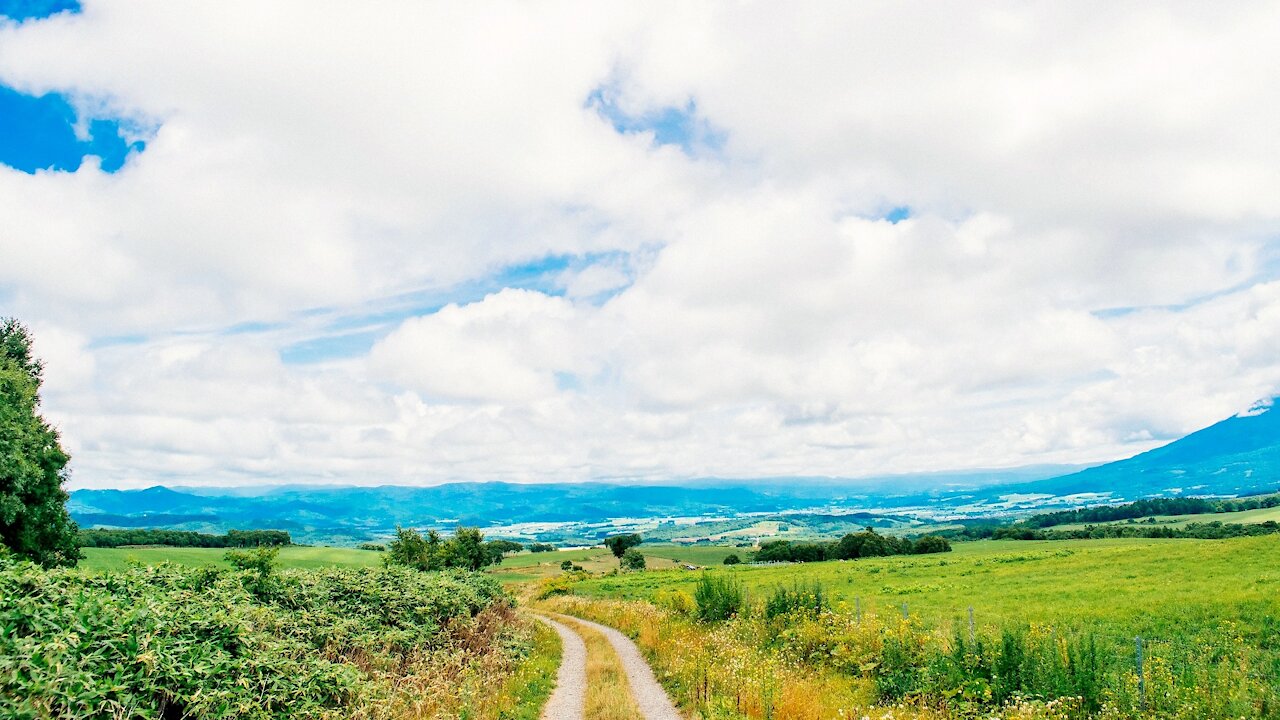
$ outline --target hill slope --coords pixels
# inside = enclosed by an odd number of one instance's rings
[[[1163,446],[1126,459],[1094,467],[1060,477],[1024,484],[1020,490],[1058,495],[1081,493],[1108,493],[1123,499],[1178,495],[1240,495],[1275,490],[1280,482],[1280,411],[1275,408],[1273,400],[1264,400],[1246,411]]]

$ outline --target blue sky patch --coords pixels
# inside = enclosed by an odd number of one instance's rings
[[[368,331],[313,338],[289,345],[280,350],[281,361],[287,364],[301,364],[353,358],[364,355],[372,348],[373,344],[386,333],[381,331]]]
[[[28,95],[0,84],[0,163],[28,173],[44,170],[77,171],[87,156],[98,156],[103,171],[111,173],[121,169],[130,154],[145,150],[145,141],[128,141],[123,133],[120,119],[94,118],[87,122],[87,139],[77,136],[77,113],[66,97],[58,93],[51,93],[41,96]]]
[[[356,357],[369,351],[376,342],[396,328],[406,319],[434,314],[449,304],[466,305],[507,288],[532,290],[554,296],[564,296],[564,288],[558,284],[558,277],[567,270],[579,269],[603,260],[616,260],[619,252],[581,255],[552,255],[505,267],[487,277],[446,288],[430,289],[386,298],[369,304],[364,311],[340,314],[335,309],[319,308],[303,312],[302,316],[316,317],[331,314],[331,319],[324,321],[316,336],[295,342],[282,348],[280,354],[282,361],[288,364],[314,363]],[[236,327],[254,327],[253,323]]]
[[[79,13],[82,8],[78,0],[0,0],[0,15],[20,22],[28,20],[45,18],[63,12]]]
[[[911,217],[911,209],[906,206],[900,206],[892,209],[884,215],[884,219],[892,224],[896,224]]]
[[[656,145],[672,145],[680,147],[686,154],[692,155],[700,148],[718,151],[724,146],[726,134],[698,116],[696,102],[691,99],[682,107],[669,106],[651,110],[639,115],[633,115],[626,112],[619,106],[613,93],[607,85],[593,91],[588,97],[585,106],[593,109],[609,122],[616,131],[622,134],[633,134],[652,132]]]

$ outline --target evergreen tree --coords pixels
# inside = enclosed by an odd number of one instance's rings
[[[78,529],[66,511],[67,494],[63,489],[69,457],[60,446],[57,432],[38,413],[43,366],[33,355],[30,332],[20,323],[10,318],[0,320],[0,542],[15,552],[45,566],[73,566],[81,556],[77,536]]]

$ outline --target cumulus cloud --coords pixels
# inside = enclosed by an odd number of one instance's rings
[[[31,322],[50,366],[46,406],[75,453],[76,483],[315,481],[414,482],[871,473],[1113,459],[1205,425],[1280,389],[1280,301],[1276,257],[1280,218],[1280,95],[1267,73],[1280,62],[1277,8],[1247,2],[1205,10],[1192,4],[946,7],[917,4],[481,5],[346,9],[314,4],[189,7],[139,1],[85,4],[84,13],[0,26],[0,82],[30,93],[64,92],[85,111],[126,117],[148,145],[112,175],[87,162],[77,173],[0,171],[0,310]],[[338,355],[282,360],[286,348],[342,335],[362,341]]]
[[[590,368],[589,340],[583,337],[587,329],[577,322],[576,309],[569,301],[532,291],[507,289],[467,306],[450,305],[431,315],[407,320],[372,349],[369,360],[373,368],[402,386],[417,390],[432,398],[520,402],[553,396],[557,390],[557,373],[581,372]]]

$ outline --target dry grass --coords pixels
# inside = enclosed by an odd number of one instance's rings
[[[557,616],[557,620],[569,625],[583,637],[587,651],[587,691],[585,701],[585,719],[590,720],[644,720],[632,695],[626,673],[618,657],[607,639],[603,634],[580,623],[569,617]]]
[[[445,720],[462,717],[484,720],[503,718],[534,718],[552,689],[558,661],[559,641],[505,604],[488,608],[472,618],[459,619],[451,626],[450,643],[441,647],[423,648],[396,668],[373,664],[362,654],[346,653],[345,658],[375,680],[380,690],[350,716],[353,720]]]

